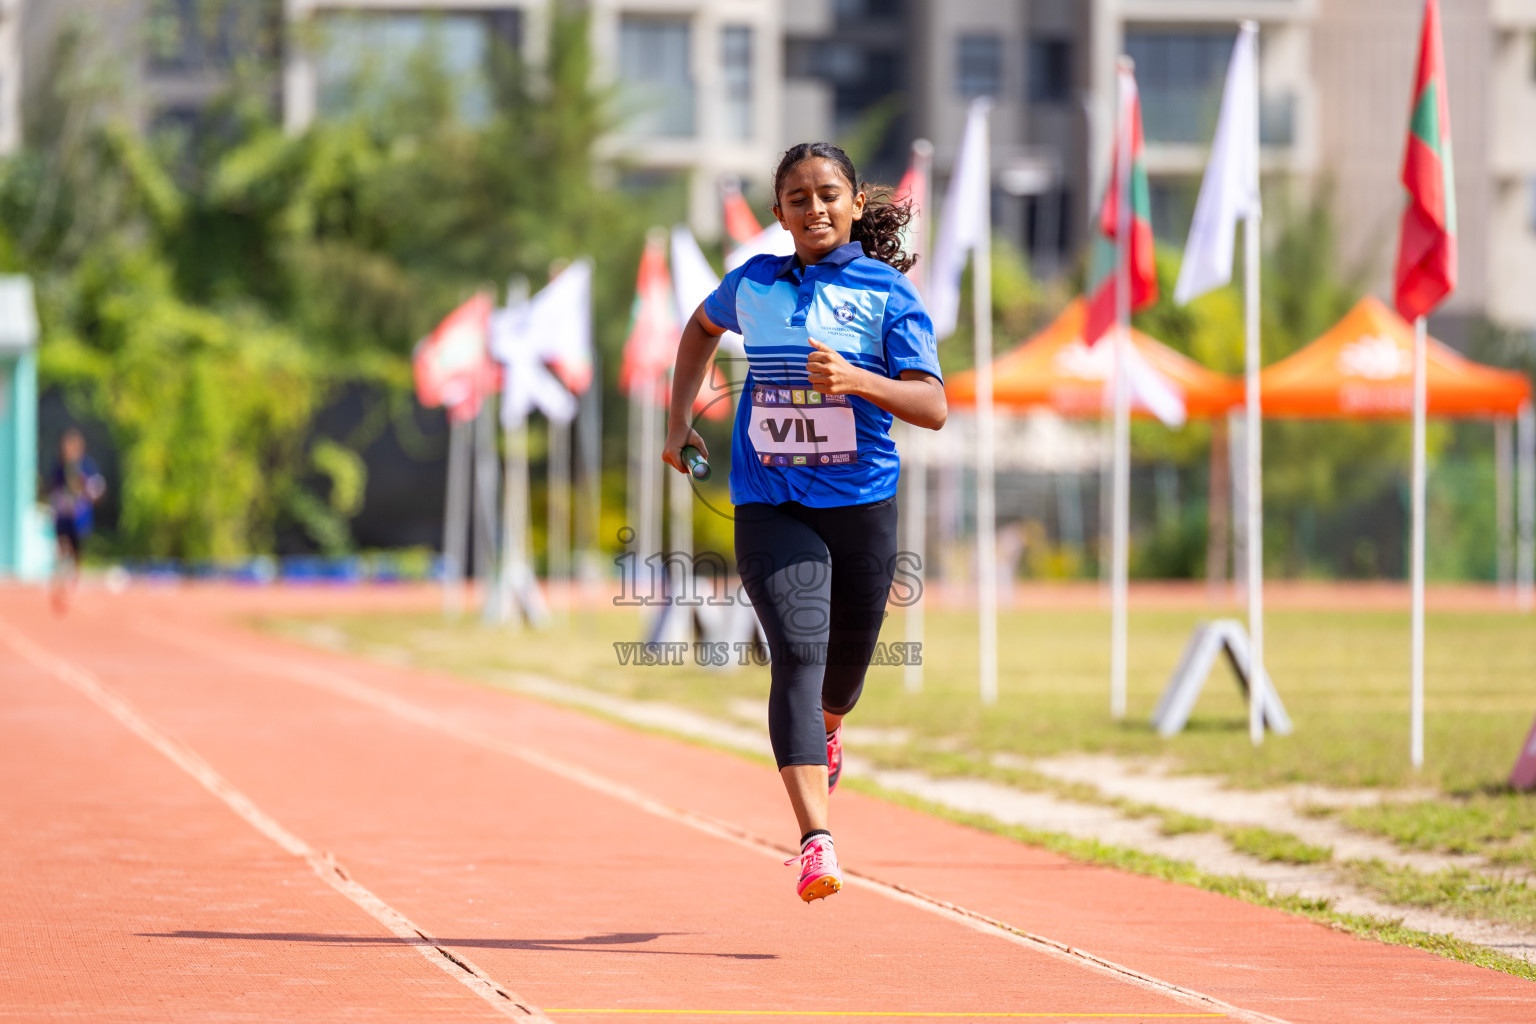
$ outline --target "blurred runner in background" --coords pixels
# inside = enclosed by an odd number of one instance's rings
[[[87,453],[84,437],[77,428],[70,427],[61,436],[58,460],[47,477],[46,499],[53,513],[57,548],[57,554],[51,589],[52,604],[58,613],[66,612],[70,595],[77,582],[81,545],[94,523],[94,506],[106,491],[106,482],[95,463]]]

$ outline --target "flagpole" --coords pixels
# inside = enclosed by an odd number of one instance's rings
[[[905,658],[903,686],[908,693],[919,693],[923,687],[924,668],[921,657],[925,625],[924,591],[926,580],[927,464],[927,440],[922,428],[907,423],[905,427],[908,443],[906,454],[907,507],[904,511],[905,547],[912,557],[917,592],[905,615],[907,651],[918,652],[916,657]],[[932,251],[929,238],[931,219],[927,210],[919,208],[919,237],[917,242],[922,262],[916,268],[915,282],[920,294],[926,297],[928,273],[926,263]],[[917,139],[912,145],[914,180],[923,182],[923,205],[927,207],[933,146],[927,139]]]
[[[637,571],[643,566],[648,587],[646,594],[654,601],[658,594],[656,569],[649,561],[661,551],[661,512],[658,488],[661,481],[648,456],[657,448],[656,438],[659,431],[658,398],[655,392],[659,385],[658,377],[650,377],[637,384],[640,391],[639,432],[633,443],[637,445],[638,484]]]
[[[581,553],[578,575],[583,589],[596,582],[601,572],[599,534],[601,526],[601,477],[602,473],[601,428],[603,374],[599,353],[593,352],[592,377],[589,387],[579,398],[579,417],[577,423],[577,442],[580,452],[582,501],[576,502],[576,544]]]
[[[486,396],[474,426],[474,512],[475,576],[480,592],[483,620],[492,622],[497,614],[497,561],[496,557],[498,461],[496,451],[497,407],[490,396]]]
[[[996,704],[998,694],[997,633],[997,594],[998,590],[996,544],[994,426],[992,346],[990,195],[984,192],[977,240],[974,251],[973,298],[977,416],[977,530],[980,697],[984,705]],[[985,132],[979,148],[981,179],[990,184],[990,146]]]
[[[1118,61],[1116,145],[1117,222],[1116,227],[1116,304],[1117,330],[1115,335],[1112,576],[1111,716],[1118,721],[1126,715],[1128,663],[1127,634],[1129,504],[1130,466],[1128,353],[1130,322],[1129,236],[1131,227],[1131,125],[1126,100],[1126,79],[1135,71],[1132,59],[1123,55]]]
[[[1249,728],[1251,741],[1255,747],[1263,743],[1264,711],[1269,694],[1264,659],[1262,505],[1262,428],[1260,378],[1261,357],[1260,336],[1260,213],[1256,203],[1249,210],[1244,225],[1245,259],[1246,420],[1245,438],[1246,516],[1248,542],[1246,546],[1248,615],[1250,645],[1249,700]]]
[[[1411,759],[1414,769],[1422,768],[1424,737],[1424,579],[1426,480],[1427,475],[1425,437],[1426,427],[1426,360],[1427,338],[1426,318],[1421,315],[1415,319],[1413,378],[1413,447],[1411,555],[1412,568],[1411,741]]]
[[[694,551],[693,536],[693,480],[692,475],[664,470],[667,481],[669,513],[668,536],[664,550],[669,602],[663,612],[671,618],[671,628],[662,639],[677,642],[691,643],[695,640],[693,607],[683,602],[690,600],[693,582],[690,578]]]
[[[546,541],[548,566],[547,578],[551,586],[551,594],[560,593],[556,615],[563,622],[567,619],[569,609],[572,559],[570,538],[571,498],[571,423],[546,417],[548,433],[547,460],[547,521]]]
[[[467,540],[466,519],[467,514],[470,452],[468,443],[472,441],[470,424],[456,421],[451,408],[448,415],[450,425],[444,520],[443,561],[443,608],[445,616],[455,616],[462,612],[464,601],[463,587]]]
[[[501,621],[513,632],[520,631],[525,619],[531,617],[528,603],[529,587],[536,585],[529,570],[528,527],[530,515],[530,495],[527,422],[525,414],[505,429],[505,464],[504,498],[505,534],[503,552]]]

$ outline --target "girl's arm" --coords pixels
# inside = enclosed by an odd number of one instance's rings
[[[947,421],[947,404],[941,382],[930,373],[911,369],[901,371],[900,379],[894,379],[852,365],[837,352],[813,338],[809,340],[813,350],[806,363],[812,386],[819,392],[830,395],[856,395],[899,418],[916,426],[939,430]]]
[[[664,461],[682,473],[691,472],[681,458],[681,448],[692,444],[707,460],[708,451],[702,439],[690,426],[692,407],[701,387],[723,330],[709,320],[701,303],[690,318],[682,334],[676,357],[668,415],[667,436],[662,457]]]

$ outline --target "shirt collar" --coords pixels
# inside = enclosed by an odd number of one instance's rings
[[[826,265],[839,266],[845,265],[854,259],[865,255],[862,243],[857,241],[851,241],[823,256],[816,266]],[[776,277],[788,276],[801,266],[798,255],[793,253],[783,259],[776,273]]]

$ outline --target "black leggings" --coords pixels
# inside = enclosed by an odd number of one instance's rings
[[[776,505],[749,503],[736,507],[735,538],[739,575],[770,643],[771,675],[768,718],[771,741],[778,765],[826,765],[826,737],[822,711],[845,715],[857,703],[884,617],[897,551],[897,510],[894,498],[872,504],[817,509],[792,502]]]

